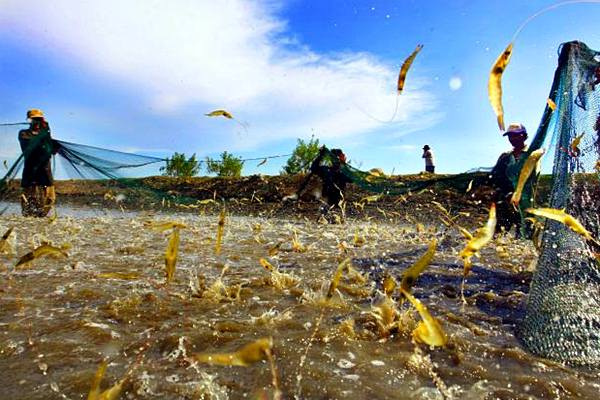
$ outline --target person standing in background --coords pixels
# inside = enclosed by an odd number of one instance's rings
[[[425,168],[426,172],[433,173],[435,173],[435,169],[434,156],[432,151],[429,145],[425,145],[423,148],[423,153],[422,158],[426,159],[425,160]]]

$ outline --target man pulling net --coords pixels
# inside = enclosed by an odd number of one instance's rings
[[[22,216],[45,217],[53,206],[55,201],[54,181],[51,166],[51,158],[58,150],[59,144],[51,138],[49,123],[45,120],[42,110],[32,109],[27,112],[27,118],[31,121],[30,127],[19,132],[18,137],[24,161],[21,183],[23,190],[21,197]]]

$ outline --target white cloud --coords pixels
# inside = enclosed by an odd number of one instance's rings
[[[396,69],[379,61],[371,55],[359,53],[320,54],[299,43],[284,21],[277,17],[278,11],[271,2],[234,0],[126,1],[121,0],[87,1],[56,0],[52,1],[5,0],[0,11],[0,33],[13,37],[92,72],[102,79],[116,80],[136,93],[140,100],[161,116],[176,117],[184,108],[197,107],[199,115],[214,108],[226,108],[251,126],[249,134],[242,141],[233,134],[222,138],[225,146],[236,148],[252,147],[275,140],[308,136],[312,132],[324,139],[366,134],[378,128],[390,129],[390,125],[377,120],[388,120],[393,113],[396,99],[394,88]],[[393,124],[398,132],[418,130],[432,126],[441,116],[435,112],[436,100],[426,89],[427,82],[418,76],[418,71],[412,71],[406,90],[399,98],[398,112]]]
[[[400,145],[394,145],[386,147],[387,149],[392,150],[407,152],[412,152],[418,148],[418,146],[410,144],[404,144]]]

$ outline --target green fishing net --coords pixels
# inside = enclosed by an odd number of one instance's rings
[[[526,315],[518,331],[519,337],[529,350],[545,357],[573,364],[600,365],[600,267],[597,257],[598,247],[558,221],[546,220],[541,241],[540,254],[528,299]],[[600,53],[592,50],[579,41],[562,44],[559,50],[559,60],[549,97],[556,105],[556,109],[546,107],[540,126],[530,147],[530,152],[544,146],[554,151],[552,178],[552,187],[549,200],[549,208],[563,209],[582,223],[594,238],[599,238],[600,185],[598,161],[600,157]],[[581,140],[576,147],[574,143],[579,136]]]

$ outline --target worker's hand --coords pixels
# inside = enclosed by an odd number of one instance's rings
[[[290,201],[294,201],[298,199],[298,194],[296,193],[292,193],[292,194],[285,196],[282,199],[283,202]]]

